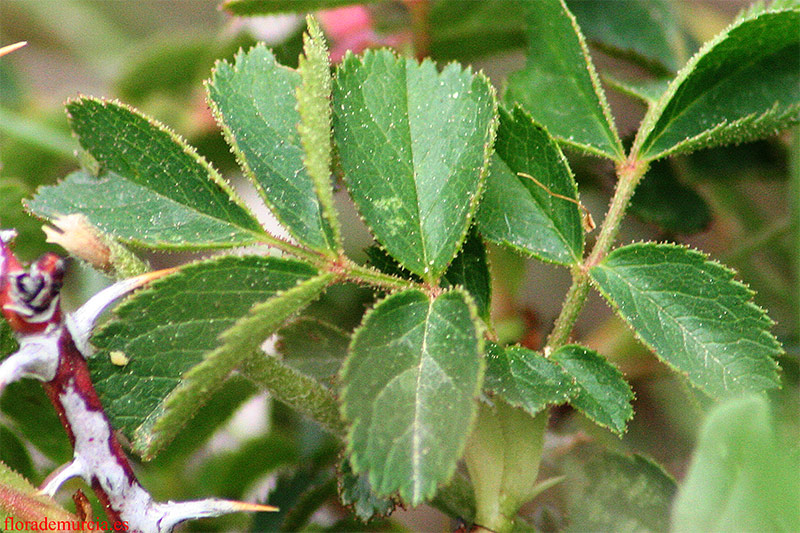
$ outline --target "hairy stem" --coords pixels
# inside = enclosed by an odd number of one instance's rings
[[[580,312],[587,297],[590,283],[589,270],[600,262],[610,250],[613,245],[619,230],[620,225],[635,189],[648,168],[647,162],[631,157],[617,167],[618,182],[606,215],[601,226],[600,233],[590,254],[581,265],[573,269],[573,275],[572,284],[568,292],[560,314],[557,319],[545,347],[545,354],[560,347],[567,342]]]

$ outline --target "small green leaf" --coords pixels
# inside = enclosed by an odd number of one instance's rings
[[[222,8],[236,15],[243,16],[254,16],[285,12],[291,13],[300,12],[313,11],[338,7],[353,4],[361,3],[364,0],[223,0],[222,4]]]
[[[278,332],[275,348],[277,352],[287,364],[307,375],[323,381],[331,381],[339,370],[347,352],[350,339],[349,335],[334,325],[312,318],[302,317],[293,321]]]
[[[511,114],[500,108],[500,119],[495,149],[486,186],[477,217],[478,226],[482,234],[489,240],[507,245],[543,260],[563,264],[575,264],[581,260],[584,243],[581,213],[577,204],[578,194],[577,187],[567,162],[557,144],[544,128],[535,124],[528,113],[516,106]],[[533,178],[520,176],[521,172]]]
[[[465,292],[455,289],[433,298],[418,290],[409,290],[389,296],[367,314],[361,327],[354,335],[350,348],[351,353],[343,369],[343,414],[351,424],[347,447],[356,473],[368,472],[370,482],[378,495],[389,495],[397,491],[404,500],[415,505],[433,497],[438,486],[451,478],[464,447],[476,412],[475,397],[478,393],[483,376],[482,333],[472,304]]]
[[[794,441],[794,450],[777,442],[775,425],[770,415],[770,405],[764,398],[752,396],[733,399],[716,407],[705,422],[685,480],[680,488],[672,510],[672,531],[681,533],[743,531],[800,531],[800,462]]]
[[[778,386],[777,365],[774,359],[782,352],[780,345],[769,332],[771,322],[764,311],[751,302],[752,291],[733,279],[733,272],[722,265],[710,261],[701,253],[670,244],[641,243],[625,246],[614,251],[590,271],[591,276],[604,296],[609,300],[645,344],[652,348],[658,357],[676,370],[686,375],[692,384],[715,398],[750,391],[761,391]]]
[[[672,6],[667,0],[615,0],[611,2],[602,2],[579,0],[565,0],[589,42],[608,54],[632,60],[660,74],[667,72],[676,72],[682,63],[681,58],[685,52],[680,28]]]
[[[722,144],[731,144],[768,136],[800,119],[800,93],[797,82],[800,77],[800,11],[789,10],[777,12],[766,12],[743,18],[704,46],[681,71],[656,106],[651,108],[642,123],[634,150],[642,159],[651,160],[674,154]]]
[[[670,507],[676,490],[675,481],[657,464],[639,455],[627,457],[609,451],[583,465],[580,481],[576,485],[583,488],[572,495],[569,507],[570,532],[602,531],[631,532],[637,531],[658,532],[668,532]]]
[[[487,346],[486,358],[487,366],[484,387],[500,396],[510,405],[522,408],[533,416],[549,405],[557,405],[565,403],[578,392],[571,376],[565,372],[559,364],[531,350],[517,346],[503,348],[492,343]]]
[[[538,0],[527,3],[528,49],[526,66],[509,77],[505,100],[510,103],[518,102],[530,112],[536,122],[545,126],[552,135],[562,142],[593,154],[617,160],[624,158],[624,152],[583,36],[574,18],[562,0]]]
[[[709,206],[697,192],[679,180],[669,161],[657,161],[652,164],[643,180],[638,186],[629,206],[629,212],[642,220],[656,225],[668,232],[688,235],[702,231],[711,224],[712,216]]]
[[[220,346],[206,355],[203,360],[182,375],[180,384],[164,398],[157,418],[151,418],[140,428],[138,437],[147,432],[147,447],[138,446],[143,455],[152,456],[174,438],[185,422],[192,417],[211,395],[219,389],[230,374],[245,359],[261,351],[261,344],[291,316],[316,298],[336,277],[332,274],[325,274],[304,281],[291,288],[278,292],[267,300],[253,305],[247,314],[219,335]]]
[[[93,380],[112,424],[133,438],[135,448],[141,452],[152,449],[152,425],[164,414],[164,399],[180,385],[183,375],[202,361],[207,355],[225,344],[219,336],[250,313],[253,307],[316,276],[317,270],[299,261],[257,256],[234,257],[230,256],[201,262],[184,267],[178,272],[154,282],[115,309],[115,318],[104,325],[91,340],[99,351],[90,361]],[[130,360],[123,368],[110,362],[110,352],[120,351]]]
[[[208,98],[217,118],[245,173],[277,218],[296,239],[316,250],[324,251],[334,249],[332,229],[323,215],[322,208],[315,192],[315,185],[304,164],[304,153],[298,128],[301,118],[297,108],[296,92],[302,81],[300,73],[276,63],[273,54],[261,44],[246,52],[239,51],[232,65],[226,62],[218,62],[211,79],[207,84]]]
[[[218,173],[183,140],[164,126],[119,103],[89,98],[71,101],[67,106],[71,126],[82,146],[109,172],[93,182],[101,186],[95,190],[85,173],[76,173],[62,186],[43,189],[30,206],[35,213],[47,216],[73,214],[80,205],[91,205],[85,214],[91,223],[110,235],[149,247],[198,248],[238,246],[255,242],[263,231],[256,220]],[[123,212],[115,193],[125,196],[130,203],[124,206],[142,216],[132,223],[128,214]],[[67,212],[57,209],[74,209]]]
[[[298,129],[305,156],[304,163],[312,182],[324,217],[332,234],[332,239],[338,252],[342,253],[342,244],[339,224],[334,204],[330,170],[332,144],[331,133],[331,68],[327,48],[322,31],[314,18],[310,14],[307,18],[308,33],[304,35],[304,55],[300,56],[298,69],[302,82],[297,89],[297,107],[300,117]]]
[[[596,424],[608,428],[619,435],[625,432],[627,423],[633,416],[631,402],[634,396],[629,386],[618,369],[609,363],[605,358],[593,351],[579,345],[568,345],[560,348],[551,355],[551,359],[560,364],[566,374],[572,377],[577,390],[569,401],[576,408]]]
[[[78,213],[83,214],[93,226],[97,227],[100,231],[124,242],[145,247],[180,249],[232,247],[255,242],[258,236],[200,212],[191,207],[157,193],[145,186],[138,185],[112,172],[108,172],[97,178],[82,170],[70,173],[59,185],[40,187],[36,195],[28,204],[28,208],[36,215],[50,219],[55,219],[62,215]]]
[[[24,478],[0,461],[0,517],[4,525],[8,525],[7,519],[19,522],[32,521],[36,522],[35,528],[41,520],[53,521],[69,521],[69,523],[78,522],[78,517],[68,512],[50,497],[42,494]]]
[[[407,269],[430,282],[437,280],[457,253],[465,236],[478,200],[494,134],[495,103],[493,89],[485,77],[452,63],[438,73],[433,62],[399,58],[387,50],[367,51],[362,59],[349,54],[339,67],[334,88],[334,133],[348,188],[361,214],[381,245]]]
[[[340,463],[338,481],[339,497],[341,502],[344,506],[352,508],[353,513],[362,521],[366,522],[374,518],[389,516],[395,508],[396,502],[392,499],[375,495],[369,482],[367,475],[363,474],[359,475],[354,473],[349,461],[345,459]]]

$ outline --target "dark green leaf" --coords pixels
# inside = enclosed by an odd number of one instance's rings
[[[464,61],[477,57],[502,51],[512,48],[522,48],[525,44],[525,24],[521,17],[509,16],[507,0],[487,0],[477,1],[451,0],[435,0],[431,2],[429,17],[430,37],[430,57],[441,61],[448,60]]]
[[[344,459],[339,468],[338,484],[340,501],[344,505],[351,508],[354,514],[365,523],[373,518],[389,516],[397,505],[393,499],[375,495],[369,482],[368,476],[364,474],[360,475],[353,473],[349,461]]]
[[[634,397],[629,385],[624,379],[620,371],[599,354],[584,347],[576,345],[568,345],[560,348],[551,355],[551,359],[560,364],[566,374],[574,380],[576,391],[569,400],[572,405],[598,425],[608,428],[619,435],[625,432],[627,423],[633,416],[631,402]]]
[[[629,457],[607,452],[584,465],[579,484],[583,489],[571,499],[569,517],[570,523],[568,531],[576,533],[590,531],[639,532],[666,532],[669,528],[669,513],[676,486],[675,481],[658,465],[643,457],[636,455]]]
[[[445,272],[442,285],[444,288],[459,286],[463,287],[473,298],[476,304],[479,316],[488,322],[491,309],[491,278],[485,246],[477,232],[471,230],[461,250]]]
[[[521,407],[533,416],[549,405],[563,404],[578,391],[571,376],[565,372],[559,364],[531,350],[517,346],[502,348],[492,343],[488,345],[486,355],[487,365],[484,388],[497,394],[512,406]]]
[[[657,105],[650,109],[642,123],[634,150],[644,159],[656,159],[670,154],[723,144],[731,144],[764,137],[800,120],[800,93],[798,86],[800,71],[800,11],[790,10],[779,12],[766,12],[749,18],[745,17],[705,45],[680,72]]]
[[[72,458],[72,448],[60,421],[50,401],[44,392],[40,384],[29,379],[8,385],[0,399],[0,408],[5,423],[17,433],[21,435],[46,457],[59,464]]]
[[[342,241],[333,198],[333,189],[331,181],[332,143],[331,132],[332,124],[331,101],[331,67],[326,43],[320,26],[310,14],[307,18],[308,33],[304,35],[304,55],[300,55],[298,70],[302,81],[297,90],[297,109],[300,116],[300,122],[297,127],[304,152],[304,164],[311,179],[321,210],[331,234],[331,241],[337,247],[332,256],[337,256],[342,253]]]
[[[71,125],[81,144],[109,173],[98,180],[102,187],[93,190],[86,174],[75,174],[62,186],[44,189],[30,205],[35,213],[48,216],[70,214],[76,211],[60,212],[56,210],[86,204],[93,205],[85,214],[91,223],[106,233],[140,244],[153,247],[192,248],[234,246],[256,242],[263,231],[258,223],[219,174],[187,144],[164,126],[121,104],[89,98],[83,98],[67,104]],[[127,213],[123,213],[116,194],[126,196],[134,210],[142,216],[133,223]]]
[[[389,50],[367,51],[362,59],[349,54],[338,69],[334,92],[334,131],[342,166],[350,192],[360,212],[382,246],[407,269],[429,281],[436,281],[455,256],[465,236],[478,199],[494,134],[495,107],[493,89],[485,77],[450,63],[440,74],[433,63],[398,58]]]
[[[113,425],[133,437],[135,448],[141,452],[150,449],[152,436],[150,429],[163,414],[165,398],[180,385],[183,375],[203,360],[206,355],[224,345],[219,336],[248,314],[254,305],[268,300],[280,292],[297,286],[315,275],[317,270],[300,262],[259,256],[224,257],[189,265],[177,273],[156,281],[115,309],[115,317],[97,332],[91,341],[100,351],[90,361],[94,382]],[[110,352],[120,351],[130,360],[123,368],[110,363]]]
[[[253,16],[284,12],[302,12],[333,8],[353,4],[362,3],[363,0],[223,0],[221,7],[236,15],[245,16]]]
[[[693,189],[680,182],[670,163],[666,161],[657,161],[651,165],[643,181],[638,185],[629,207],[630,213],[647,222],[652,223],[671,233],[690,234],[702,231],[708,227],[712,219],[711,211],[703,198]]]
[[[691,383],[715,398],[748,391],[761,391],[778,386],[777,365],[774,358],[782,352],[779,342],[768,332],[771,322],[764,312],[751,301],[752,291],[733,279],[733,272],[722,265],[710,261],[701,253],[674,245],[642,243],[622,247],[614,251],[590,271],[597,286],[644,343],[651,347],[659,358],[678,371],[688,376]]]
[[[776,531],[800,531],[800,475],[800,462],[798,454],[777,442],[775,425],[770,415],[770,405],[764,398],[752,396],[729,400],[711,412],[701,431],[700,438],[685,480],[679,490],[672,514],[672,532]]]
[[[477,217],[478,226],[482,234],[491,241],[506,244],[516,249],[544,260],[564,264],[573,264],[580,261],[583,253],[583,232],[580,209],[576,203],[578,196],[577,187],[567,162],[556,143],[545,129],[535,124],[529,115],[519,107],[515,107],[513,114],[501,109],[497,139],[485,190]],[[517,173],[523,173],[534,178],[522,176]],[[573,202],[554,195],[570,198]]]
[[[298,129],[300,115],[297,109],[296,91],[302,80],[299,73],[276,63],[273,54],[261,44],[246,52],[239,51],[233,65],[226,62],[218,62],[211,79],[207,84],[209,100],[228,140],[246,174],[277,218],[297,240],[317,250],[329,250],[332,246],[332,231],[323,216],[312,179],[304,165],[304,154]]]
[[[127,243],[148,247],[193,248],[232,247],[254,242],[257,238],[254,234],[237,228],[225,222],[205,214],[111,172],[95,177],[84,171],[77,171],[70,174],[58,185],[39,188],[37,194],[28,204],[29,209],[37,215],[50,219],[55,219],[62,215],[78,213],[85,215],[89,222],[101,231]]]
[[[593,0],[567,0],[567,4],[589,42],[611,55],[631,59],[659,73],[667,71],[676,72],[682,63],[681,58],[684,54],[681,31],[672,6],[667,0],[616,0],[609,2],[600,2]]]
[[[574,18],[561,0],[539,0],[527,3],[528,49],[526,67],[509,77],[505,99],[509,102],[519,102],[530,112],[536,122],[545,126],[551,134],[560,141],[597,155],[619,160],[623,159],[623,150],[605,98],[583,37]]]
[[[334,325],[312,318],[302,317],[287,325],[278,332],[278,337],[275,347],[278,354],[283,357],[286,363],[305,374],[323,381],[331,381],[338,371],[346,355],[350,339],[349,335]]]
[[[369,472],[369,480],[378,495],[388,495],[398,491],[403,499],[414,505],[431,498],[439,485],[450,479],[463,450],[476,410],[474,399],[479,390],[483,375],[482,335],[470,298],[460,290],[453,290],[432,298],[418,290],[409,290],[389,296],[367,314],[361,328],[354,334],[350,349],[351,353],[343,369],[343,414],[352,423],[348,440],[350,459],[355,472]]]

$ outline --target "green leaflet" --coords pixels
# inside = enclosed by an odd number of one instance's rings
[[[408,270],[431,282],[438,280],[456,254],[465,236],[478,199],[494,135],[495,109],[493,89],[485,77],[450,63],[439,74],[433,62],[398,58],[389,50],[366,51],[362,59],[349,54],[339,67],[334,88],[334,133],[348,188],[362,216],[381,245]]]
[[[590,42],[609,54],[634,60],[659,74],[667,72],[676,72],[683,62],[684,47],[680,28],[672,6],[667,0],[616,0],[609,2],[603,2],[580,0],[566,0],[567,5],[575,17],[583,33]]]
[[[140,453],[151,450],[153,424],[164,414],[164,399],[180,385],[185,373],[200,363],[211,352],[226,344],[219,336],[248,314],[254,306],[299,285],[317,275],[316,269],[298,261],[256,256],[234,257],[228,256],[188,265],[176,273],[156,281],[115,309],[115,318],[104,325],[91,340],[99,351],[90,361],[93,380],[113,425],[133,438],[134,446]],[[120,351],[130,360],[123,368],[110,363],[110,352]]]
[[[598,265],[591,269],[590,274],[599,289],[634,330],[641,340],[655,351],[656,355],[674,369],[687,376],[692,384],[715,398],[750,391],[761,391],[778,386],[777,365],[774,358],[782,352],[780,345],[769,332],[771,322],[764,312],[751,301],[752,292],[733,278],[733,272],[722,265],[710,261],[701,253],[670,244],[641,243],[622,247],[612,252]]]
[[[800,531],[800,478],[797,474],[800,468],[795,442],[791,443],[796,449],[783,445],[776,437],[776,426],[770,415],[770,404],[763,397],[747,396],[730,400],[714,409],[705,422],[686,477],[678,492],[672,511],[672,531],[680,533],[742,531]]]
[[[583,37],[574,18],[562,0],[538,0],[527,3],[528,49],[526,66],[509,77],[505,100],[510,103],[518,102],[530,112],[536,122],[545,126],[551,134],[560,141],[599,156],[620,160],[625,156],[605,98]]]
[[[632,402],[634,395],[620,372],[603,357],[595,352],[579,345],[566,345],[553,352],[550,357],[553,361],[557,362],[574,381],[576,390],[570,399],[570,404],[598,425],[608,428],[619,436],[625,432],[627,423],[633,416]]]
[[[486,355],[487,366],[484,387],[502,397],[509,405],[524,408],[532,417],[549,405],[557,405],[565,403],[578,391],[571,376],[557,363],[531,350],[517,346],[503,348],[492,343],[488,345]]]
[[[489,240],[507,245],[546,261],[562,264],[576,264],[582,259],[584,240],[581,213],[577,204],[553,195],[562,195],[577,201],[578,195],[577,187],[567,162],[557,144],[544,128],[534,123],[529,114],[516,106],[511,114],[501,108],[497,138],[485,189],[476,220],[481,233]],[[533,177],[539,184],[530,178],[517,175],[523,173]]]
[[[202,361],[183,374],[180,384],[162,401],[163,410],[154,421],[148,421],[143,429],[148,431],[147,448],[139,447],[145,455],[152,456],[175,436],[186,421],[191,418],[205,402],[209,396],[218,390],[232,371],[245,359],[261,352],[261,344],[292,315],[318,297],[321,293],[336,277],[332,274],[324,274],[301,282],[296,286],[277,293],[267,300],[253,305],[247,314],[219,335],[220,346],[206,355]]]
[[[299,73],[276,63],[273,54],[261,44],[246,52],[238,52],[233,65],[219,61],[207,85],[208,97],[217,118],[245,173],[277,218],[298,241],[320,251],[335,249],[333,232],[323,214],[319,199],[315,193],[315,185],[304,164],[305,157],[298,128],[301,118],[297,108],[296,91],[302,80]]]
[[[300,55],[298,71],[303,82],[297,88],[297,108],[300,118],[298,129],[305,156],[304,161],[308,173],[312,180],[315,192],[320,204],[320,208],[332,235],[331,239],[336,248],[334,256],[342,253],[342,241],[334,203],[330,172],[332,143],[331,134],[331,77],[329,56],[322,31],[314,18],[310,14],[307,18],[308,33],[304,35],[304,55]]]
[[[0,461],[0,519],[5,523],[6,518],[11,518],[17,522],[32,521],[38,522],[45,519],[53,521],[78,521],[77,517],[64,509],[54,500],[50,497],[42,494],[24,478]]]
[[[85,173],[75,173],[65,185],[44,189],[31,204],[31,209],[38,214],[51,216],[75,213],[87,203],[95,206],[84,213],[92,223],[108,234],[149,247],[191,248],[230,247],[256,242],[264,231],[228,185],[210,165],[179,137],[164,126],[119,103],[89,98],[70,101],[67,106],[71,126],[82,146],[108,173],[100,176],[101,189],[92,191]],[[125,206],[141,216],[134,222],[120,210],[118,199],[113,193],[118,193],[132,203]],[[136,229],[136,238],[131,235],[131,228]]]
[[[85,215],[89,222],[101,231],[123,242],[146,247],[181,249],[212,248],[224,248],[252,243],[257,240],[257,236],[249,230],[238,228],[225,221],[212,217],[176,200],[155,192],[150,188],[139,185],[113,172],[108,172],[97,178],[84,171],[70,173],[59,185],[40,187],[36,195],[28,204],[28,208],[36,215],[50,219],[55,219],[62,215],[78,213]]]
[[[388,495],[398,491],[403,499],[414,506],[433,497],[438,486],[451,478],[465,445],[476,410],[475,399],[483,377],[482,334],[472,303],[466,293],[456,289],[432,298],[418,290],[409,290],[389,296],[368,313],[353,337],[349,357],[343,369],[343,414],[351,424],[348,441],[348,450],[355,473],[368,472],[371,485],[378,495]]]
[[[800,119],[800,92],[797,87],[800,73],[800,10],[789,10],[777,12],[766,12],[743,18],[703,47],[681,71],[656,106],[651,108],[642,123],[633,152],[642,159],[651,160],[674,154],[722,144],[731,144],[768,136]]]
[[[245,16],[250,16],[265,15],[273,13],[286,12],[302,12],[333,8],[353,4],[361,3],[362,0],[223,0],[221,7],[236,15]]]
[[[569,513],[570,525],[567,531],[575,533],[590,531],[636,531],[665,532],[669,530],[669,512],[676,489],[676,483],[660,466],[648,459],[638,455],[629,457],[610,452],[606,452],[582,465],[577,485],[582,488],[570,494]]]

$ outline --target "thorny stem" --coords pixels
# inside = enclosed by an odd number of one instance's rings
[[[648,168],[648,162],[638,160],[634,154],[618,166],[617,171],[618,181],[606,215],[601,226],[600,233],[591,252],[581,265],[575,267],[572,272],[572,284],[568,292],[560,314],[556,320],[544,350],[545,355],[567,343],[572,330],[588,295],[590,279],[589,270],[600,262],[610,250],[618,233],[621,222],[636,187]]]

